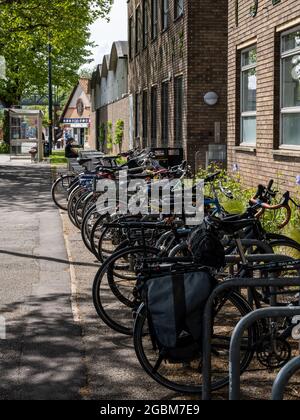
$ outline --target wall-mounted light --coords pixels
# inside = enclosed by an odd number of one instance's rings
[[[218,103],[219,97],[216,92],[208,92],[204,97],[204,101],[207,105],[212,106],[216,105]]]

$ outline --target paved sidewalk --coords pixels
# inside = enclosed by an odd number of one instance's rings
[[[83,333],[88,379],[87,397],[92,399],[125,400],[133,399],[142,400],[181,399],[183,398],[156,384],[142,369],[136,357],[131,337],[122,336],[108,328],[97,316],[92,299],[92,286],[95,275],[99,268],[99,264],[82,243],[81,234],[70,222],[67,215],[63,212],[64,231],[70,246],[73,261],[78,263],[74,265],[75,271],[74,288],[78,290],[77,300]],[[82,266],[82,262],[89,263]]]
[[[66,252],[59,212],[52,203],[50,191],[51,186],[50,167],[45,164],[38,165],[25,162],[5,162],[5,157],[1,156],[0,163],[0,315],[6,317],[7,339],[0,342],[0,366],[1,372],[0,399],[81,399],[81,391],[85,386],[85,373],[82,355],[81,328],[74,323],[71,307],[69,263]]]

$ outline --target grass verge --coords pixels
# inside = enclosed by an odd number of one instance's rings
[[[60,151],[53,151],[52,155],[50,157],[50,162],[52,166],[63,166],[67,164],[67,159],[65,158],[65,154],[64,150]]]

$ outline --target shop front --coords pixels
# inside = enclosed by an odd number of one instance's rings
[[[63,120],[63,124],[65,132],[67,138],[71,137],[75,139],[76,143],[82,147],[84,147],[86,143],[88,143],[90,127],[90,119],[88,118],[66,118],[64,119]]]

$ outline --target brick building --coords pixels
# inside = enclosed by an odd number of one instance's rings
[[[122,150],[128,150],[132,144],[132,140],[130,118],[130,99],[128,93],[128,45],[127,41],[118,41],[113,43],[110,54],[103,57],[103,62],[97,68],[92,77],[92,109],[96,115],[95,133],[98,149],[111,153],[118,153]],[[119,126],[123,132],[122,143],[119,145],[116,135]]]
[[[281,177],[281,184],[286,188],[294,189],[296,185],[295,179],[300,173],[300,0],[246,0],[242,2],[229,1],[229,62],[228,85],[228,151],[229,167],[240,171],[245,181],[250,185],[256,185],[258,181],[266,183],[266,179]]]
[[[64,109],[60,118],[60,122],[64,131],[74,138],[79,145],[86,148],[90,148],[94,149],[96,145],[95,142],[95,132],[94,128],[95,120],[95,116],[91,108],[91,83],[89,79],[85,78],[81,78],[73,90]]]
[[[206,155],[209,145],[216,143],[225,144],[227,135],[227,85],[227,0],[218,0],[217,5],[213,6],[210,0],[128,0],[129,31],[129,91],[133,98],[134,120],[134,139],[136,144],[158,146],[182,146],[189,161],[194,166],[204,166],[206,162]],[[207,102],[216,103],[212,106],[205,103],[204,98],[208,93]]]

